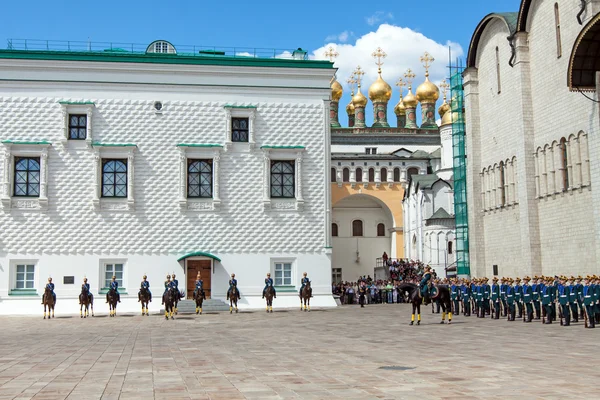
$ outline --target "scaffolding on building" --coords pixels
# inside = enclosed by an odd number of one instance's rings
[[[453,160],[454,201],[456,240],[456,261],[457,275],[462,277],[470,276],[469,239],[468,215],[467,192],[466,147],[465,141],[466,137],[464,103],[463,80],[462,76],[464,69],[461,60],[457,60],[454,65],[450,63],[449,67],[451,99],[452,125]]]

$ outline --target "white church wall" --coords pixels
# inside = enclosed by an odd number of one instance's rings
[[[486,240],[484,251],[485,251],[486,266],[476,265],[472,272],[473,276],[491,275],[493,269],[493,265],[498,265],[499,275],[510,276],[516,277],[523,274],[523,266],[521,254],[521,240],[519,232],[520,216],[519,211],[517,207],[509,207],[490,212],[483,217],[484,233]]]

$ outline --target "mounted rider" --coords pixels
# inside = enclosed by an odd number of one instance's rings
[[[55,286],[53,282],[52,284],[52,278],[50,277],[48,278],[48,282],[45,286],[45,289],[49,289],[51,291],[53,298],[55,304],[56,302],[56,295],[54,291]],[[44,304],[43,298],[41,304]]]
[[[430,266],[426,266],[421,280],[419,284],[420,294],[423,299],[425,305],[429,304],[430,300],[433,295],[432,285],[433,273]]]
[[[117,300],[120,304],[121,300],[120,299],[120,294],[118,291],[118,287],[119,285],[117,281],[116,280],[116,276],[113,275],[109,287],[109,293],[106,294],[106,303],[110,302],[108,300],[110,290],[114,290],[117,296]]]
[[[152,300],[152,294],[150,290],[150,284],[147,280],[147,276],[145,275],[143,275],[143,279],[140,285],[140,290],[138,293],[138,302],[142,301],[141,300],[141,292],[143,289],[147,290],[147,291],[149,295],[149,302],[153,301]]]
[[[87,277],[84,277],[82,285],[82,292],[86,291],[85,292],[86,296],[87,294],[88,302],[92,297],[92,295],[90,289],[90,285],[88,282],[88,281]]]
[[[168,274],[164,283],[164,287],[165,289],[163,294],[162,301],[161,305],[164,305],[164,298],[167,293],[172,286],[171,276],[172,275]]]
[[[270,273],[267,273],[267,277],[265,279],[265,286],[263,290],[263,294],[262,296],[263,300],[265,298],[265,294],[268,287],[272,287],[273,288],[274,298],[276,298],[276,293],[273,280]]]
[[[227,294],[227,298],[229,301],[230,294],[234,289],[236,293],[238,300],[241,298],[240,293],[237,287],[237,279],[235,279],[235,273],[233,273],[231,274],[231,278],[229,281],[229,288]]]
[[[195,299],[198,295],[199,293],[203,298],[205,295],[203,288],[203,281],[201,278],[201,274],[199,271],[197,274],[197,279],[195,283],[194,297]]]
[[[299,291],[299,295],[300,297],[302,296],[302,292],[306,285],[306,284],[310,283],[310,279],[307,277],[307,273],[305,272],[303,273],[303,277],[301,280],[301,287]],[[312,288],[311,286],[310,293],[310,297],[312,297]]]

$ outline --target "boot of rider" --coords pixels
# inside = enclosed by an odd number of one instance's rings
[[[107,293],[106,298],[106,303],[108,303],[109,302],[108,295]]]
[[[149,302],[152,302],[152,295],[153,294],[149,293]]]
[[[120,298],[120,294],[117,294],[117,299],[119,303],[121,302]]]
[[[141,302],[141,292],[138,292],[138,302]]]

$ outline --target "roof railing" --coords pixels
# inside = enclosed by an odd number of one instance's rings
[[[243,47],[230,47],[187,45],[173,45],[177,53],[147,53],[148,44],[113,42],[71,41],[28,39],[17,39],[9,38],[7,42],[7,50],[18,51],[41,51],[74,52],[105,53],[129,55],[134,54],[148,54],[164,56],[188,56],[209,57],[258,58],[308,60],[308,53],[302,49],[278,49]]]

